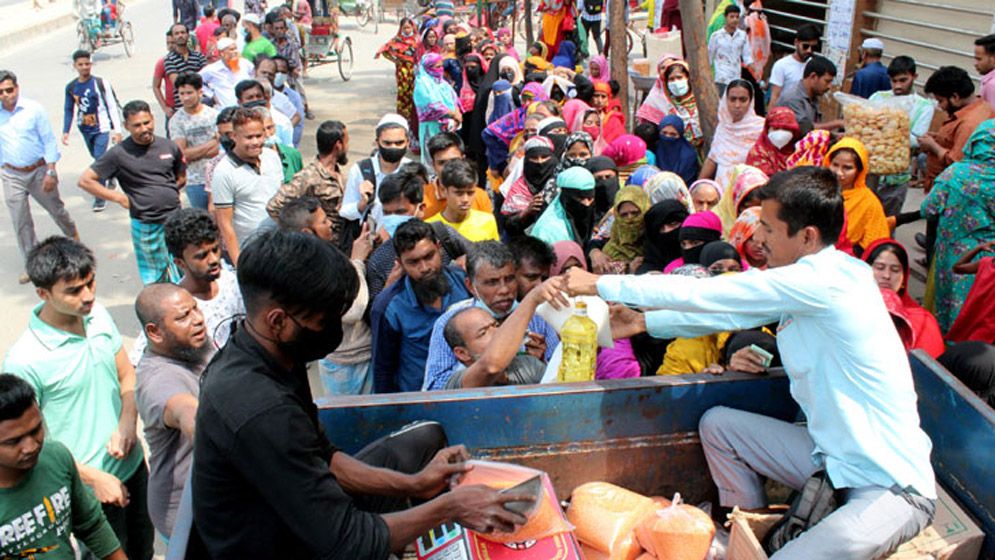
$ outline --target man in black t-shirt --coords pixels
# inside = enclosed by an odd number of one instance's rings
[[[163,225],[169,214],[180,207],[179,192],[186,182],[185,167],[181,149],[170,140],[154,135],[154,120],[149,105],[143,101],[137,100],[124,105],[125,128],[130,132],[130,137],[109,150],[89,168],[84,171],[78,185],[90,194],[115,202],[128,209],[131,217],[131,232],[140,274],[144,284],[165,281],[179,282],[180,276],[166,246]],[[113,191],[103,186],[100,181],[116,178],[123,192]]]

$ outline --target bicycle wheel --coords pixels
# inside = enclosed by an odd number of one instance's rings
[[[134,49],[134,38],[132,25],[130,21],[128,21],[119,26],[118,32],[122,41],[126,54],[129,58],[133,55]]]
[[[358,25],[361,27],[365,27],[370,20],[370,11],[368,7],[361,5],[357,5],[357,12],[356,16]]]
[[[352,78],[353,58],[353,54],[351,38],[345,37],[338,52],[338,67],[339,73],[344,81],[348,81]]]
[[[375,34],[379,32],[379,26],[381,15],[380,9],[377,3],[371,3],[370,8],[370,14],[373,25],[373,29]]]

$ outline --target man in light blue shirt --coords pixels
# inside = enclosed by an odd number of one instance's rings
[[[20,96],[17,78],[13,72],[0,69],[0,180],[3,184],[5,201],[11,216],[19,249],[25,261],[29,252],[37,243],[28,197],[32,197],[50,214],[65,236],[78,238],[76,226],[59,195],[56,164],[60,156],[47,114],[39,103]],[[19,280],[22,285],[29,281],[27,274],[22,273]]]
[[[674,276],[597,276],[575,269],[566,274],[569,294],[597,294],[607,300],[656,308],[643,314],[623,307],[612,312],[613,336],[624,339],[644,331],[657,338],[694,337],[721,331],[748,329],[778,321],[777,344],[794,397],[807,417],[806,427],[720,406],[707,411],[699,423],[701,440],[723,507],[762,508],[767,504],[761,477],[771,478],[799,490],[814,473],[825,470],[834,488],[843,492],[839,508],[779,550],[771,559],[878,558],[916,535],[931,522],[935,508],[935,480],[930,461],[931,442],[920,426],[915,393],[907,356],[867,265],[833,248],[843,224],[843,201],[835,178],[825,168],[803,167],[775,175],[761,190],[761,225],[756,234],[766,253],[769,270],[703,279]],[[762,359],[746,349],[734,355],[733,368],[760,373]]]

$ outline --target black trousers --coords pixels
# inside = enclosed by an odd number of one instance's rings
[[[410,424],[369,444],[356,454],[355,458],[371,466],[389,469],[407,474],[414,474],[420,471],[433,459],[437,452],[448,445],[447,437],[441,424],[431,421],[419,421]],[[377,513],[387,513],[406,509],[412,505],[408,497],[357,495],[353,497],[360,510]]]
[[[122,549],[130,560],[150,560],[154,553],[154,528],[148,513],[147,493],[148,477],[148,469],[144,460],[134,474],[124,482],[129,494],[129,505],[123,508],[109,504],[102,504],[103,513],[121,544]],[[95,559],[95,556],[80,543],[83,560]]]

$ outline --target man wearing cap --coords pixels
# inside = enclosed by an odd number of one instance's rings
[[[239,55],[235,41],[227,37],[218,39],[217,46],[220,58],[202,69],[200,73],[203,79],[204,91],[204,96],[214,99],[214,107],[220,109],[238,104],[235,92],[235,86],[238,82],[251,79],[250,69],[253,66]]]
[[[382,216],[382,210],[377,195],[380,184],[385,176],[392,174],[402,165],[411,161],[405,157],[409,143],[409,131],[407,121],[401,116],[395,113],[387,113],[380,120],[375,130],[376,152],[373,156],[359,161],[349,170],[340,215],[346,220],[361,221],[371,214],[374,221],[379,222]]]
[[[850,93],[867,99],[877,91],[891,90],[891,82],[886,67],[881,63],[884,47],[883,42],[876,38],[869,38],[864,40],[860,48],[862,66],[856,73],[852,81]]]
[[[259,15],[252,13],[248,13],[242,17],[242,23],[245,30],[245,40],[246,44],[242,52],[242,56],[252,62],[261,54],[271,58],[277,56],[277,50],[270,40],[263,36],[262,31],[262,20]]]

